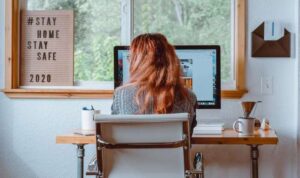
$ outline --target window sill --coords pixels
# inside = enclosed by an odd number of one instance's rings
[[[86,90],[66,89],[3,89],[2,92],[3,92],[10,98],[60,98],[64,98],[69,99],[67,98],[80,99],[111,99],[113,95],[113,90]]]
[[[51,98],[82,99],[112,99],[114,90],[88,90],[66,89],[3,89],[2,92],[6,94],[9,98],[22,98],[26,99],[33,98]],[[238,99],[242,97],[246,92],[247,94],[247,90],[222,90],[221,95],[222,99]]]
[[[243,89],[238,89],[240,90],[222,90],[221,93],[221,98],[224,99],[239,99],[243,97],[243,95],[247,93],[248,91],[245,89],[241,90]]]

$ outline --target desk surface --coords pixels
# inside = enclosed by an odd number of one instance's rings
[[[225,129],[221,135],[193,135],[191,139],[192,144],[259,144],[277,144],[278,140],[278,138],[275,131],[273,130],[266,130],[268,131],[261,130],[257,130],[253,136],[239,136],[234,130],[230,129]]]
[[[274,130],[262,131],[264,130],[259,130],[255,132],[254,136],[239,136],[234,130],[230,129],[225,129],[221,135],[193,135],[191,139],[192,144],[250,144],[258,144],[256,145],[263,144],[277,144],[278,140],[278,138]],[[67,134],[69,135],[60,135],[56,136],[56,143],[59,144],[95,144],[96,141],[95,136],[86,136],[71,134]]]

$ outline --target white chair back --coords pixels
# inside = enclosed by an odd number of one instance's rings
[[[185,170],[189,170],[189,132],[188,113],[179,113],[181,114],[143,115],[95,115],[95,118],[97,130],[97,146],[100,151],[97,151],[99,170],[101,170],[104,178],[185,178]]]

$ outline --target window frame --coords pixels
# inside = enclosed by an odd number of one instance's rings
[[[20,5],[21,7],[20,0],[6,0],[5,3],[5,88],[1,90],[10,98],[88,98],[92,99],[101,98],[112,98],[114,90],[79,89],[28,89],[20,88],[19,83],[19,27]],[[246,49],[246,6],[247,0],[234,0],[234,35],[233,33],[234,43],[233,53],[234,61],[234,77],[236,86],[235,89],[226,89],[221,91],[221,97],[224,99],[237,99],[242,97],[247,91],[245,84],[245,71]],[[121,43],[124,45],[129,45],[131,40],[133,37],[133,27],[134,23],[133,14],[133,6],[134,0],[121,0],[121,16],[126,18],[121,18]]]

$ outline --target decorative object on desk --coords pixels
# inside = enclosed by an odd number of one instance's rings
[[[279,36],[279,40],[277,36],[281,34],[281,27],[280,23],[274,22],[275,21],[271,22],[264,22],[252,32],[252,57],[290,57],[291,53],[291,35],[289,31],[285,29],[283,30],[284,32],[282,37]],[[266,37],[266,34],[270,34],[268,35]]]
[[[22,11],[21,16],[21,41],[20,70],[20,85],[24,87],[25,86],[73,86],[73,39],[74,14],[72,10],[56,10],[54,11]]]
[[[257,130],[260,129],[261,125],[261,121],[259,119],[255,119],[254,127],[256,131]]]
[[[222,133],[224,129],[224,123],[218,122],[209,122],[203,121],[195,127],[193,131],[193,134],[198,135],[204,134],[205,136],[205,134],[210,135],[217,135],[222,134]]]
[[[268,119],[267,118],[263,118],[261,126],[261,129],[265,130],[269,130],[270,128],[270,124]]]
[[[96,114],[100,114],[100,110],[95,110],[93,106],[92,105],[90,109],[89,109],[86,107],[83,108],[81,112],[81,129],[84,130],[94,131],[95,129],[94,115]]]

